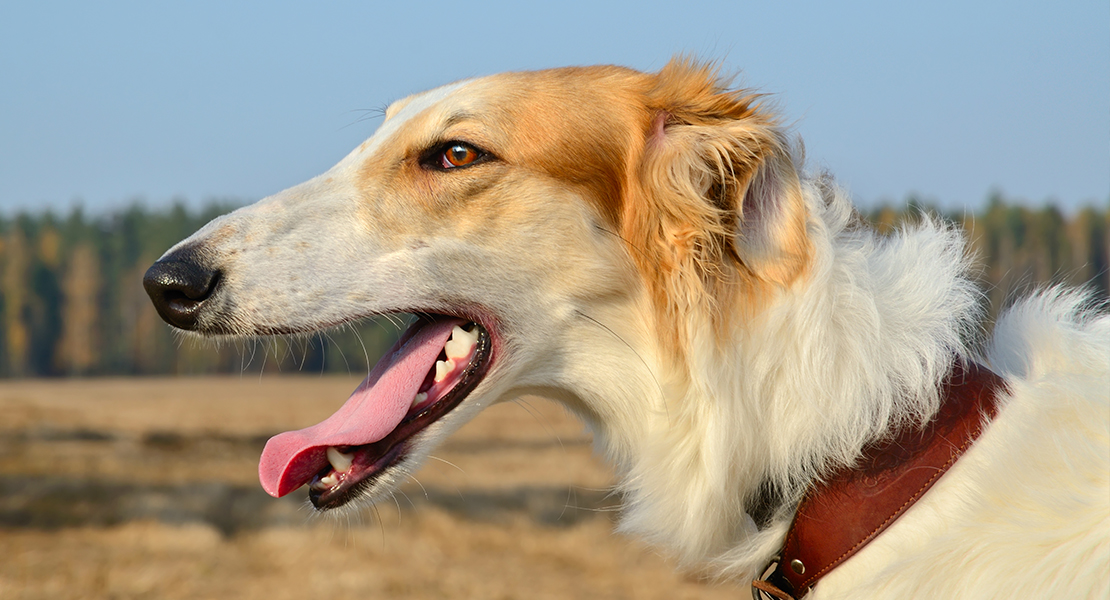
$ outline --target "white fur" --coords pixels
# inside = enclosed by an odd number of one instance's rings
[[[1018,303],[999,320],[987,358],[990,365],[1007,376],[1010,389],[1005,409],[976,444],[934,488],[885,534],[821,583],[814,598],[898,597],[1039,598],[1059,597],[1106,598],[1110,592],[1107,567],[1110,560],[1110,517],[1107,510],[1110,481],[1107,465],[1110,431],[1107,381],[1110,376],[1110,319],[1090,312],[1081,293],[1050,290]]]
[[[275,329],[305,331],[368,315],[419,308],[446,311],[456,303],[479,306],[496,317],[501,349],[488,376],[463,404],[419,436],[419,448],[376,493],[414,469],[431,448],[486,405],[534,392],[559,400],[582,417],[595,434],[597,450],[614,464],[627,503],[618,528],[665,548],[682,566],[746,581],[781,547],[794,507],[807,487],[834,467],[851,464],[865,444],[900,426],[929,419],[939,406],[936,390],[955,357],[981,360],[1005,377],[1010,390],[1000,414],[963,459],[916,505],[873,543],[818,584],[812,598],[1107,598],[1110,572],[1110,319],[1077,292],[1049,290],[1017,304],[1000,318],[987,352],[976,355],[981,297],[968,278],[964,243],[957,229],[927,219],[886,239],[859,225],[845,193],[823,178],[801,177],[801,193],[812,252],[808,274],[773,294],[751,319],[734,319],[731,331],[721,331],[709,314],[695,310],[684,315],[683,363],[675,364],[660,345],[661,324],[633,267],[632,250],[598,224],[597,214],[573,186],[508,165],[497,209],[483,215],[463,198],[440,209],[460,216],[449,225],[428,224],[428,214],[404,199],[385,174],[359,174],[365,160],[420,133],[402,131],[410,119],[423,118],[432,127],[462,110],[481,116],[484,98],[500,79],[461,83],[410,100],[363,146],[325,175],[212,223],[182,244],[201,248],[226,275],[203,323],[219,322],[247,335]],[[768,488],[776,502],[771,523],[760,529],[748,514],[760,491]]]

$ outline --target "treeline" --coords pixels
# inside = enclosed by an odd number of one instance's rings
[[[304,338],[230,342],[217,346],[174,333],[158,318],[141,285],[143,273],[164,251],[214,217],[235,207],[225,202],[194,212],[178,204],[167,210],[152,211],[139,205],[109,215],[90,217],[77,208],[64,217],[49,213],[0,218],[0,377],[91,375],[193,374],[253,371],[365,372],[370,361],[398,336],[398,325],[389,321],[370,322]],[[1010,204],[995,196],[982,213],[942,215],[967,229],[972,247],[984,265],[981,277],[991,304],[992,317],[1012,294],[1051,282],[1090,286],[1103,299],[1110,289],[1110,240],[1107,235],[1110,216],[1105,208],[1087,208],[1068,218],[1053,206],[1037,209]],[[937,212],[913,201],[901,208],[885,207],[866,215],[880,231],[888,231],[926,211]]]

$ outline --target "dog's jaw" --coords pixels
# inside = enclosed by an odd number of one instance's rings
[[[306,483],[310,484],[310,500],[319,509],[337,508],[359,494],[405,458],[413,437],[452,411],[479,385],[492,363],[490,334],[481,325],[444,317],[424,317],[417,320],[338,412],[319,424],[302,430],[280,434],[269,441],[260,460],[259,474],[264,488],[274,496],[282,496]]]

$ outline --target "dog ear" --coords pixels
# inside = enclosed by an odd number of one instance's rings
[[[808,262],[811,246],[807,235],[805,207],[799,176],[789,148],[782,140],[777,140],[770,151],[755,168],[744,184],[738,184],[740,202],[735,206],[740,218],[735,241],[740,261],[763,279],[786,285],[802,273]]]
[[[758,104],[759,96],[726,89],[729,82],[720,80],[712,67],[677,58],[656,74],[648,105],[652,120],[640,169],[643,199],[655,216],[659,242],[671,246],[672,264],[693,260],[702,273],[724,268],[722,261],[733,261],[747,278],[783,286],[791,284],[805,269],[810,252],[800,177],[790,147],[777,123]]]

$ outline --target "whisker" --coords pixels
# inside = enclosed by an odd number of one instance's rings
[[[621,240],[629,247],[640,253],[644,258],[648,259],[652,258],[644,250],[633,244],[628,240],[619,234],[599,225],[595,224],[594,227],[603,232],[611,235]]]
[[[385,548],[386,544],[385,536],[384,523],[381,518],[380,513],[376,504],[371,504],[370,506],[373,512],[379,528],[381,535],[381,539],[382,547]]]
[[[564,505],[559,515],[556,520],[561,520],[565,515],[568,508],[571,508],[571,497],[573,493],[573,486],[567,486],[567,495],[565,500]],[[577,504],[576,500],[577,498],[576,494],[574,494],[575,500],[575,504]],[[576,509],[579,507],[575,506],[573,507]]]
[[[335,345],[340,354],[345,366],[347,374],[350,375],[351,373],[351,369],[349,364],[343,351],[341,346],[332,338],[330,334],[325,331],[323,334],[333,345]]]
[[[456,469],[461,473],[466,474],[465,470],[453,463],[449,461],[433,455],[429,455],[428,458],[444,463]]]
[[[626,341],[607,326],[590,316],[576,309],[575,313],[600,327],[625,345],[637,358],[645,368],[651,377],[659,393],[659,397],[662,404],[666,409],[666,395],[659,381],[645,359]]]
[[[301,343],[302,357],[298,366],[298,371],[303,371],[304,365],[307,359],[308,350],[310,346],[310,338],[302,338]]]
[[[371,360],[370,360],[368,351],[362,337],[360,330],[355,329],[354,334],[360,345],[363,351],[366,365],[366,371],[368,376],[372,369]]]
[[[261,382],[264,374],[267,360],[268,352],[268,340],[261,340],[263,355],[261,361],[259,375],[259,382]]]
[[[379,118],[384,117],[386,110],[383,108],[371,108],[367,109],[354,109],[348,112],[360,112],[364,114],[355,120],[342,127],[336,131],[341,131],[362,122]]]
[[[422,490],[426,500],[430,500],[430,498],[427,490],[419,480],[415,476],[410,474],[409,478],[417,484]]]

